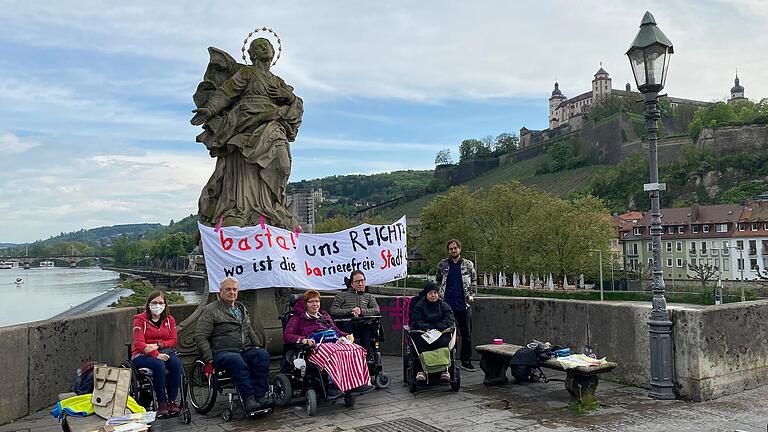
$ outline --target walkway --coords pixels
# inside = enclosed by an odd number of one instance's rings
[[[648,398],[645,390],[602,381],[596,393],[603,407],[596,412],[584,415],[575,414],[566,408],[568,397],[562,382],[538,383],[523,386],[512,384],[496,387],[485,387],[482,383],[482,372],[464,373],[462,392],[451,393],[447,386],[426,389],[413,396],[400,381],[399,358],[389,357],[384,360],[388,371],[395,379],[391,388],[360,397],[354,409],[343,408],[343,404],[319,406],[317,417],[308,418],[302,406],[289,407],[257,420],[242,420],[235,412],[235,420],[225,424],[220,416],[223,405],[219,404],[208,416],[193,415],[193,425],[185,425],[178,419],[158,420],[151,430],[157,432],[204,431],[291,431],[336,432],[357,430],[363,432],[390,431],[422,431],[427,432],[450,431],[549,431],[605,431],[649,432],[656,431],[765,431],[768,423],[768,386],[707,402],[659,401]],[[61,430],[45,410],[0,427],[0,432],[20,431],[37,432]],[[549,378],[564,378],[554,371]]]

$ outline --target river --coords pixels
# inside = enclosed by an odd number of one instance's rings
[[[128,295],[132,291],[123,289],[115,289],[118,282],[118,273],[94,267],[86,268],[62,268],[45,269],[35,268],[26,270],[21,268],[13,269],[0,269],[0,327],[48,319],[57,316],[66,316],[70,312],[82,313],[104,309],[121,295]],[[199,301],[200,295],[196,293],[184,292],[186,302]],[[17,278],[23,278],[23,284],[15,284]]]

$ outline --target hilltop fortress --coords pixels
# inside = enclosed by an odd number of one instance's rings
[[[591,90],[582,93],[570,98],[566,97],[559,88],[559,83],[555,82],[553,90],[548,100],[548,128],[544,130],[531,130],[524,127],[520,129],[520,145],[522,149],[549,139],[577,131],[582,129],[594,105],[611,95],[630,97],[642,101],[642,96],[639,92],[631,90],[631,86],[628,82],[623,90],[613,88],[610,76],[602,67],[593,75]],[[673,108],[683,105],[688,105],[696,108],[710,106],[711,102],[666,96]],[[744,87],[740,86],[738,74],[731,89],[728,102],[746,99],[744,95]]]

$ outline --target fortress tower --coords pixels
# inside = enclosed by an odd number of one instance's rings
[[[549,128],[552,129],[558,126],[561,121],[568,120],[566,119],[560,118],[557,108],[566,98],[559,89],[559,85],[556,81],[554,84],[554,89],[549,100]]]
[[[744,87],[740,85],[739,80],[737,72],[734,82],[734,86],[730,89],[730,99],[728,99],[729,104],[730,103],[740,100],[745,100],[744,91]]]
[[[612,89],[612,81],[607,72],[603,69],[601,63],[601,66],[597,72],[596,72],[592,81],[592,104],[596,103],[600,99],[604,98],[610,94]]]

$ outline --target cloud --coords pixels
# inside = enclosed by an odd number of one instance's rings
[[[0,153],[6,157],[10,154],[21,153],[38,146],[40,144],[33,139],[21,138],[12,133],[8,132],[0,131]]]

